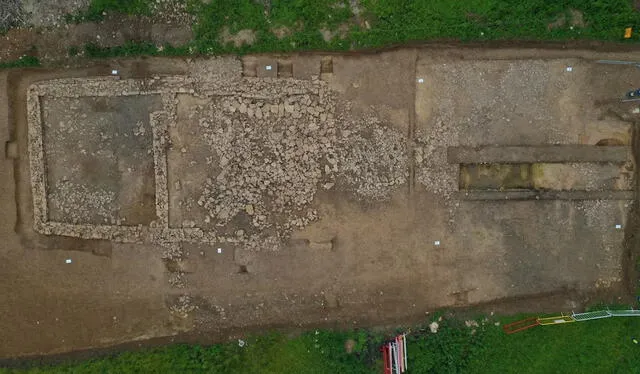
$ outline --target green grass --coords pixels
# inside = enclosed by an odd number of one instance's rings
[[[440,321],[439,333],[433,334],[426,328],[415,328],[408,338],[408,365],[413,373],[640,373],[640,346],[632,343],[632,337],[640,338],[640,318],[628,317],[570,323],[559,326],[541,326],[511,335],[504,334],[500,326],[494,326],[495,320],[486,320],[475,328],[466,327],[462,321],[451,319]],[[308,332],[295,337],[287,337],[281,334],[270,334],[247,339],[247,344],[242,348],[235,342],[205,347],[190,345],[177,345],[137,352],[129,352],[104,358],[49,367],[37,367],[3,372],[8,373],[252,373],[304,374],[309,373],[379,373],[381,369],[379,347],[385,339],[382,335],[361,330],[346,332],[321,330]],[[343,346],[348,338],[356,342],[354,352],[347,354]],[[502,323],[525,317],[502,318]]]
[[[640,337],[640,318],[630,317],[628,318],[614,318],[572,323],[559,326],[544,326],[511,335],[490,338],[491,346],[485,350],[483,355],[474,357],[469,363],[470,372],[479,373],[629,373],[640,373],[640,346],[632,344],[631,337]]]
[[[349,47],[348,38],[344,40],[337,38],[328,43],[323,40],[320,29],[335,30],[340,24],[348,22],[352,15],[348,6],[343,2],[332,0],[272,0],[268,9],[254,0],[219,0],[212,1],[207,4],[198,3],[190,7],[191,12],[197,16],[197,22],[193,29],[195,36],[193,43],[199,53],[208,54],[215,53],[285,51],[321,49],[343,50]],[[230,43],[223,43],[219,37],[224,27],[228,27],[230,32],[234,33],[244,29],[249,29],[256,32],[256,41],[253,45],[236,48]],[[281,27],[288,27],[291,34],[280,39],[275,36],[272,30]],[[341,7],[335,4],[342,3]]]
[[[182,0],[197,20],[193,27],[194,39],[177,52],[184,54],[211,54],[265,52],[286,52],[302,50],[342,50],[372,48],[415,41],[436,40],[483,41],[492,40],[582,40],[623,41],[624,27],[634,27],[640,30],[640,13],[633,8],[631,0],[566,0],[562,1],[536,0],[361,0],[361,11],[358,23],[346,0],[215,0],[205,3],[199,0]],[[69,22],[101,21],[104,12],[134,15],[151,15],[151,0],[92,0],[87,10],[68,17]],[[250,46],[246,45],[239,47],[221,41],[220,35],[225,26],[233,34],[244,29],[254,30],[257,40]],[[343,33],[328,42],[323,40],[320,29],[334,30],[343,29]],[[103,54],[111,56],[131,55],[131,48],[119,48]],[[291,34],[279,39],[274,35],[273,30],[281,27],[287,27]],[[573,9],[581,14],[583,25],[572,25],[577,19],[572,14]],[[140,49],[138,54],[158,54],[150,49]],[[640,41],[640,33],[636,31],[629,42]],[[564,18],[564,25],[550,26],[560,18]]]
[[[446,39],[468,41],[512,39],[545,40],[565,40],[584,39],[621,41],[625,27],[640,26],[640,13],[634,10],[630,0],[601,0],[595,1],[569,0],[564,1],[536,0],[434,0],[425,1],[405,0],[362,0],[361,20],[367,20],[370,29],[356,23],[349,7],[335,5],[346,3],[334,0],[273,0],[269,9],[265,9],[259,2],[251,0],[221,0],[190,8],[199,20],[195,26],[195,44],[201,53],[284,51],[315,49],[338,50],[376,47],[413,41]],[[238,48],[220,44],[218,36],[225,25],[233,32],[243,29],[256,30],[257,40],[254,45]],[[322,28],[334,30],[341,24],[349,25],[349,31],[344,39],[336,38],[328,43],[323,40],[318,30]],[[271,28],[285,26],[292,31],[291,35],[279,40],[273,35]],[[582,13],[584,26],[572,25],[572,21],[577,21],[570,10],[576,10]],[[564,25],[550,28],[550,24],[562,17],[566,20]],[[640,40],[636,32],[632,40]]]
[[[104,13],[115,13],[131,15],[151,15],[151,9],[150,5],[153,0],[92,0],[86,10],[73,14],[68,14],[65,20],[69,23],[78,23],[90,21],[94,22],[104,20]]]
[[[364,0],[365,5],[375,19],[375,26],[364,42],[370,45],[378,45],[413,40],[449,38],[464,40],[505,39],[529,39],[542,40],[577,39],[621,40],[625,26],[640,26],[640,14],[633,9],[631,1],[617,0],[578,1],[574,0],[559,1],[539,0],[484,0],[452,1],[440,0],[426,1],[384,0]],[[584,27],[572,26],[571,8],[583,13]],[[548,25],[562,16],[567,20],[563,26],[549,29]]]
[[[78,363],[73,363],[52,367],[33,368],[24,370],[6,371],[6,373],[20,372],[33,373],[244,373],[248,374],[312,373],[370,373],[370,366],[366,360],[374,358],[366,351],[366,335],[355,332],[312,331],[291,339],[281,334],[270,334],[247,339],[246,344],[243,348],[236,342],[205,347],[185,345],[177,345],[140,352],[125,353],[115,356]],[[347,354],[344,349],[344,341],[350,337],[360,343],[352,354]]]
[[[40,62],[37,57],[29,56],[24,56],[16,60],[4,62],[0,62],[0,69],[10,68],[33,67],[40,66]]]

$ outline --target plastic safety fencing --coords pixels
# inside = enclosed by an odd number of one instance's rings
[[[593,311],[582,313],[573,313],[570,315],[561,314],[560,316],[544,317],[531,317],[526,319],[503,325],[503,331],[508,334],[519,332],[536,326],[555,325],[577,322],[581,322],[598,319],[617,317],[640,317],[640,310],[631,309],[629,310],[607,310]]]
[[[401,374],[406,372],[407,368],[407,357],[406,334],[402,334],[397,336],[391,341],[383,345],[380,349],[383,355],[384,370],[384,374]]]
[[[608,311],[613,317],[620,316],[626,316],[624,317],[633,316],[640,316],[640,310],[635,310],[631,309],[633,310],[612,310]]]
[[[539,325],[538,317],[530,317],[530,318],[503,325],[503,331],[508,334],[510,334],[525,330]]]
[[[603,318],[618,317],[636,317],[640,316],[640,310],[630,309],[632,310],[608,310],[580,313],[579,314],[573,313],[572,316],[577,321],[583,321]]]
[[[538,323],[541,325],[550,325],[576,322],[576,320],[571,316],[559,315],[561,316],[538,318]]]
[[[611,313],[608,311],[605,310],[601,311],[597,311],[581,313],[573,313],[572,316],[576,321],[584,321],[604,318],[608,318],[612,317]]]

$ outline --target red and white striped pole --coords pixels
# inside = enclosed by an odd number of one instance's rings
[[[402,334],[397,336],[391,341],[382,346],[381,349],[383,356],[384,374],[404,374],[407,370],[407,357],[406,338],[406,334]]]
[[[403,343],[404,365],[404,369],[406,372],[407,368],[407,358],[406,341],[406,334],[403,334],[402,337]]]
[[[389,354],[388,348],[387,345],[384,345],[381,349],[383,356],[384,374],[392,374],[390,369]]]
[[[399,344],[399,340],[397,338],[396,343],[397,348],[398,346],[398,374],[403,373],[404,373],[403,367],[402,348],[401,344]]]

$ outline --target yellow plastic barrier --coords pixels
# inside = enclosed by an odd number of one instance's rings
[[[570,316],[566,316],[563,315],[559,316],[541,318],[536,319],[540,325],[551,325],[567,323],[576,322],[574,318]]]

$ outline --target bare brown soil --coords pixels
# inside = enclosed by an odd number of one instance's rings
[[[170,336],[167,341],[217,341],[272,327],[292,329],[314,326],[358,327],[420,320],[426,313],[442,308],[473,308],[496,312],[577,310],[596,300],[626,300],[630,294],[636,250],[634,200],[589,199],[589,193],[635,189],[635,160],[630,156],[624,165],[572,162],[526,169],[531,175],[496,166],[468,176],[446,158],[449,147],[570,145],[635,147],[633,103],[617,102],[640,78],[636,67],[595,64],[598,59],[640,60],[640,54],[540,49],[412,48],[366,55],[313,54],[196,60],[154,59],[109,61],[87,68],[15,70],[0,75],[0,143],[19,148],[16,157],[0,161],[2,207],[0,257],[0,357],[53,354]],[[42,107],[37,125],[43,132],[47,220],[71,225],[63,237],[34,224],[34,212],[44,208],[34,199],[33,132],[29,138],[27,95],[29,87],[37,87]],[[532,184],[518,184],[519,188],[568,192],[563,200],[469,200],[463,197],[470,185],[481,190],[519,178]],[[158,175],[156,152],[158,117],[167,118],[165,182]],[[166,183],[167,213],[137,209],[145,205],[144,195],[159,200],[159,182]],[[104,84],[105,97],[72,95],[92,83]],[[73,225],[102,225],[116,227],[97,235]],[[130,221],[143,235],[113,236]],[[115,86],[141,84],[137,93],[116,92]],[[149,161],[155,165],[155,188],[140,189],[151,184]],[[156,91],[163,96],[162,106],[147,94]],[[112,69],[119,70],[120,81],[108,77]],[[99,78],[56,82],[52,78]],[[586,192],[574,200],[571,191]],[[76,186],[56,191],[55,186]]]

